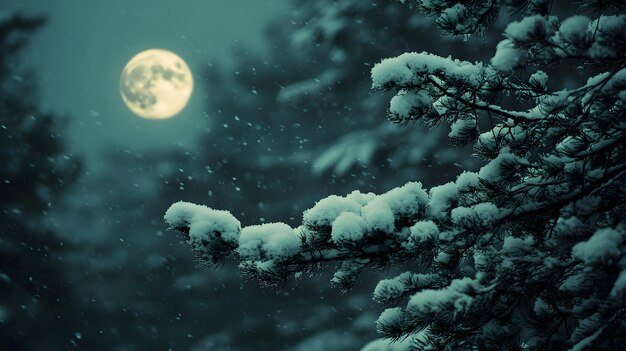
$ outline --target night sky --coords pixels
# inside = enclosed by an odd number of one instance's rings
[[[171,1],[166,0],[104,1],[57,0],[53,1],[26,0],[12,3],[4,2],[0,7],[2,13],[9,14],[19,11],[25,14],[46,16],[49,20],[44,29],[34,35],[24,56],[24,64],[33,68],[39,79],[39,91],[43,108],[66,115],[70,118],[69,132],[73,153],[86,155],[86,161],[92,168],[99,165],[101,151],[113,148],[135,152],[171,148],[174,144],[188,147],[193,145],[200,124],[206,128],[206,97],[208,93],[202,75],[207,66],[218,64],[228,67],[234,46],[245,46],[248,50],[263,52],[268,49],[263,45],[264,27],[269,20],[282,15],[288,22],[286,0],[271,0],[263,1],[237,0],[229,1],[207,0]],[[195,87],[190,103],[176,118],[163,121],[153,121],[137,118],[124,106],[119,93],[119,78],[124,65],[136,54],[148,48],[164,48],[175,52],[187,62],[194,75]]]

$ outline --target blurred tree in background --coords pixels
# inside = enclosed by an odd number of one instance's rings
[[[39,110],[33,75],[20,66],[19,52],[28,42],[28,36],[45,22],[40,18],[28,18],[17,15],[0,21],[0,346],[6,350],[47,350],[67,348],[82,342],[81,321],[84,316],[79,312],[72,283],[66,273],[62,255],[68,248],[50,228],[46,218],[55,207],[59,198],[75,180],[81,169],[81,163],[65,149],[62,132],[62,120],[57,116]]]

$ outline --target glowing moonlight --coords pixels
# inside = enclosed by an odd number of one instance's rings
[[[166,119],[178,114],[187,105],[193,89],[193,81],[191,72],[186,63],[178,56],[170,51],[159,49],[150,49],[137,54],[128,62],[123,71],[120,80],[120,90],[122,98],[128,108],[138,116],[149,119]]]

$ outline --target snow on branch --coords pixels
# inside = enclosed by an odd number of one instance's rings
[[[303,225],[293,229],[283,223],[272,223],[241,228],[239,222],[229,212],[212,210],[206,207],[183,202],[174,203],[165,215],[166,222],[173,228],[185,234],[186,239],[201,260],[209,264],[215,264],[228,257],[239,259],[245,272],[269,284],[278,283],[295,274],[300,275],[321,263],[335,261],[344,264],[337,271],[332,281],[345,287],[351,286],[362,268],[369,265],[382,265],[395,258],[400,258],[405,254],[402,245],[408,238],[409,229],[419,216],[425,213],[429,196],[419,183],[410,183],[380,195],[356,191],[346,196],[331,196],[321,200],[303,214]]]

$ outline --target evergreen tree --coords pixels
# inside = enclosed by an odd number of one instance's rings
[[[414,9],[436,18],[437,25],[449,35],[472,35],[485,33],[506,7],[521,18],[511,18],[490,62],[470,62],[428,53],[408,53],[381,61],[371,69],[372,88],[396,91],[389,105],[389,120],[400,124],[418,120],[429,125],[450,124],[450,137],[459,144],[473,144],[475,155],[486,164],[477,172],[464,171],[454,181],[427,189],[415,181],[380,195],[355,191],[346,196],[329,196],[304,213],[301,227],[293,228],[281,222],[243,227],[231,213],[185,202],[174,203],[164,216],[170,226],[182,233],[200,259],[211,266],[229,258],[240,261],[241,272],[271,286],[293,276],[297,279],[325,264],[337,263],[333,284],[349,289],[365,268],[395,266],[408,270],[398,276],[380,281],[374,291],[374,300],[391,306],[380,315],[376,326],[384,338],[369,345],[364,349],[481,350],[523,349],[542,350],[626,349],[625,331],[626,251],[625,188],[626,19],[624,2],[578,1],[579,14],[560,19],[552,13],[551,1],[483,1],[471,2],[411,0]],[[559,74],[565,65],[576,73],[570,83],[549,84],[548,77]]]
[[[80,169],[80,162],[66,152],[62,139],[59,117],[42,111],[38,106],[32,76],[21,67],[18,53],[27,44],[29,35],[44,23],[43,19],[16,15],[0,21],[0,346],[7,350],[35,350],[68,348],[78,345],[85,346],[81,339],[81,317],[76,304],[72,284],[64,274],[63,253],[67,249],[44,220],[58,204],[59,196],[73,183]]]

